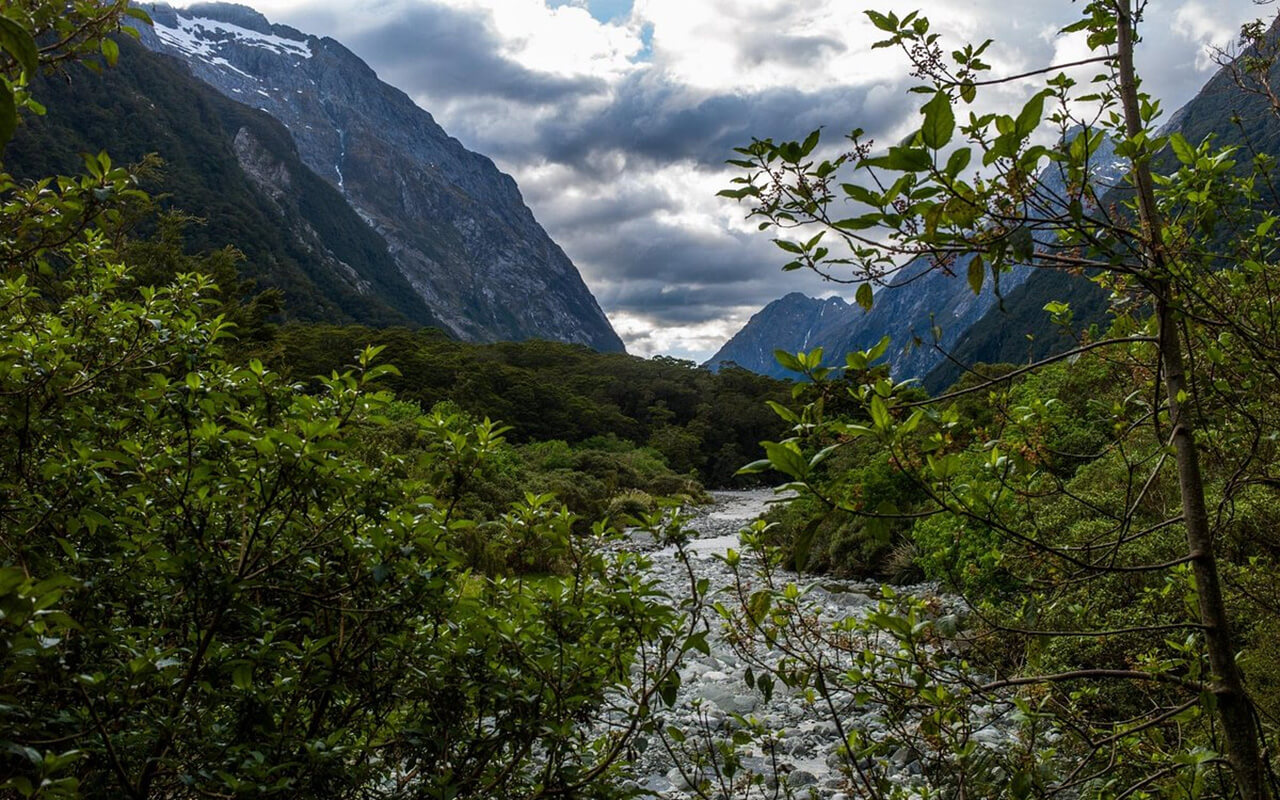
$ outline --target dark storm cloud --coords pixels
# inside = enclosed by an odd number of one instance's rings
[[[715,234],[693,231],[652,219],[638,219],[616,229],[577,229],[565,242],[582,262],[604,265],[596,294],[606,308],[642,316],[668,325],[691,325],[725,317],[725,309],[746,306],[759,307],[796,286],[796,275],[782,273],[780,267],[784,260],[781,253],[757,238],[736,234]]]
[[[809,92],[787,88],[745,93],[721,94],[690,101],[690,89],[665,82],[647,72],[635,75],[616,88],[613,102],[605,109],[583,114],[558,115],[540,123],[531,139],[492,143],[510,157],[540,157],[591,172],[593,156],[613,151],[625,153],[629,158],[660,164],[683,161],[718,167],[733,155],[732,148],[749,144],[753,137],[802,138],[810,131],[826,125],[829,137],[839,136],[858,126],[871,130],[887,126],[902,111],[898,109],[869,110],[865,101],[868,88],[844,86]]]
[[[573,225],[587,229],[600,229],[612,232],[630,221],[645,217],[672,207],[674,198],[654,187],[622,184],[615,184],[612,191],[604,197],[595,196],[568,204],[563,209],[559,208],[556,200],[548,196],[560,191],[563,187],[555,186],[540,190],[541,196],[536,199],[530,198],[531,202],[544,201],[546,206],[550,207],[559,219],[572,220]]]
[[[776,286],[762,282],[748,281],[734,285],[726,292],[724,287],[679,286],[653,281],[640,281],[617,286],[607,287],[597,292],[599,299],[613,311],[623,312],[649,319],[661,324],[674,326],[695,325],[724,318],[726,309],[742,306],[757,307],[779,297]]]
[[[610,87],[600,78],[562,76],[531,70],[501,55],[501,44],[488,12],[425,3],[401,8],[383,24],[338,35],[344,43],[367,59],[383,78],[416,98],[437,116],[452,106],[461,113],[447,115],[452,133],[488,155],[523,163],[546,160],[575,167],[583,177],[611,178],[599,164],[600,156],[619,152],[627,157],[627,169],[639,163],[666,164],[685,160],[719,168],[735,147],[747,144],[755,137],[800,138],[823,125],[834,139],[857,126],[872,131],[891,126],[905,110],[901,105],[867,107],[868,87],[838,86],[809,91],[802,87],[708,94],[669,80],[656,67],[642,68]],[[745,59],[756,63],[779,62],[796,67],[815,63],[846,45],[827,36],[792,36],[762,35],[743,49]],[[299,10],[291,19],[311,30],[333,30],[342,26],[335,12],[317,4]],[[542,110],[525,126],[513,126],[512,101]],[[609,93],[608,102],[579,102]]]
[[[529,69],[501,55],[501,44],[493,27],[490,15],[481,11],[455,9],[428,3],[404,8],[374,27],[339,35],[344,45],[368,59],[383,79],[412,95],[424,94],[437,99],[485,97],[531,105],[546,105],[605,91],[607,85],[602,79],[589,77],[570,78]],[[321,29],[332,28],[323,21],[333,13],[318,7],[311,15],[302,10],[301,18]]]
[[[770,248],[761,248],[759,239],[727,233],[712,233],[689,229],[651,218],[640,218],[619,227],[592,227],[573,237],[573,250],[592,263],[608,263],[610,280],[654,280],[670,285],[692,284],[733,285],[771,263],[774,256]]]

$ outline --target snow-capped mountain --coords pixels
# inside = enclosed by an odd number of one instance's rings
[[[287,26],[275,25],[247,6],[209,2],[179,9],[163,5],[148,6],[155,27],[142,29],[141,43],[154,51],[179,58],[195,76],[229,98],[266,112],[287,127],[302,163],[335,189],[382,239],[404,279],[446,331],[463,339],[482,341],[541,338],[585,344],[603,351],[624,348],[570,260],[545,232],[524,204],[513,178],[500,172],[490,159],[465,149],[404,93],[386,84],[362,61],[334,39],[310,36]],[[268,196],[286,197],[294,188],[283,184],[277,161],[247,128],[234,136],[240,162]]]

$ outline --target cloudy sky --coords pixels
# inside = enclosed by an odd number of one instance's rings
[[[662,353],[704,361],[761,306],[792,290],[825,295],[839,288],[810,276],[779,272],[782,255],[733,202],[714,197],[733,174],[722,164],[733,148],[756,137],[797,138],[822,125],[833,137],[860,126],[881,141],[895,140],[914,116],[903,59],[891,50],[869,50],[879,36],[861,12],[877,0],[440,0],[246,0],[274,21],[338,39],[368,62],[384,80],[404,90],[468,147],[488,155],[515,177],[536,216],[572,258],[633,354]],[[997,40],[987,54],[997,76],[1081,58],[1083,43],[1056,33],[1083,4],[1057,0],[882,0],[880,9],[923,10],[952,47],[966,41]],[[1231,44],[1242,22],[1268,12],[1250,0],[1152,0],[1147,9],[1139,64],[1149,89],[1170,112],[1190,98],[1213,70],[1208,47]],[[1031,83],[1004,89],[1011,104],[1034,87]]]

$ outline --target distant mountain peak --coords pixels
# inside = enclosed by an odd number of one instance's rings
[[[831,324],[845,318],[851,306],[840,297],[814,298],[799,292],[792,292],[771,302],[751,317],[747,324],[705,364],[714,370],[727,363],[732,363],[758,373],[783,378],[797,377],[777,363],[773,351],[780,349],[789,352],[807,351],[823,344],[828,338]]]

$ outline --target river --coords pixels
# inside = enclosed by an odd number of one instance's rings
[[[847,786],[834,750],[843,742],[836,725],[814,705],[780,687],[767,702],[760,691],[748,687],[742,678],[746,667],[722,633],[718,619],[711,615],[710,655],[693,652],[681,669],[683,684],[679,704],[664,712],[667,723],[688,730],[711,729],[721,734],[733,726],[734,713],[753,718],[778,736],[781,749],[774,762],[756,746],[744,749],[743,767],[767,777],[771,786],[775,770],[783,773],[798,797],[812,796],[832,800],[843,800]],[[730,548],[740,549],[738,533],[778,498],[772,490],[712,492],[715,503],[696,511],[686,526],[695,538],[685,547],[695,576],[709,580],[711,594],[730,586],[734,575],[720,557]],[[687,799],[687,771],[682,773],[662,747],[650,745],[643,749],[635,765],[639,783],[659,796],[673,800]],[[813,589],[809,597],[820,606],[824,617],[833,619],[856,613],[872,604],[877,585],[852,582],[829,582]],[[689,596],[688,578],[673,546],[650,551],[655,574],[662,578],[664,589],[676,599]]]

